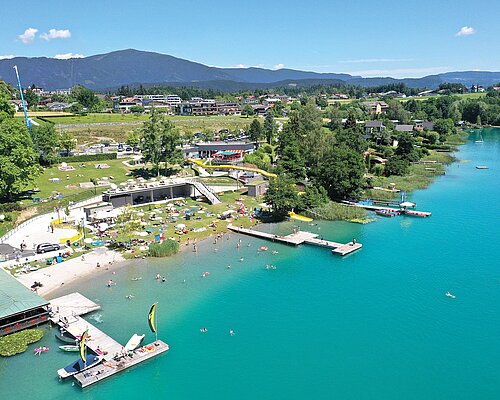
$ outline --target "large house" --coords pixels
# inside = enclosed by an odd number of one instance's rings
[[[414,126],[412,125],[405,124],[395,125],[395,130],[398,132],[409,132],[409,133],[413,132]]]
[[[215,142],[199,142],[183,149],[185,158],[199,158],[197,159],[211,158],[218,154],[223,157],[218,157],[224,159],[235,159],[234,155],[238,155],[237,159],[242,159],[245,154],[252,153],[255,149],[255,144],[250,142],[224,141],[219,141]],[[233,156],[231,157],[224,157],[225,156]]]
[[[370,140],[374,138],[374,137],[379,138],[386,127],[385,126],[382,121],[378,120],[372,120],[374,121],[369,121],[365,123],[363,138],[367,140]]]
[[[383,112],[386,112],[389,107],[386,102],[382,101],[372,101],[368,102],[364,102],[362,103],[372,114],[377,115]]]

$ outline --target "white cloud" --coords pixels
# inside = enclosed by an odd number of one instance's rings
[[[371,59],[365,59],[345,60],[339,61],[339,63],[375,63],[394,62],[404,62],[413,61],[412,59],[408,59],[388,58],[375,58]]]
[[[5,56],[0,56],[0,60],[9,59],[15,58],[15,56],[13,55],[3,55]]]
[[[30,44],[35,39],[35,35],[38,31],[38,29],[32,28],[27,28],[24,33],[18,36],[19,40],[20,40],[25,44]]]
[[[395,78],[416,78],[438,73],[448,72],[451,71],[451,67],[447,66],[437,66],[435,67],[409,68],[389,69],[379,69],[360,71],[356,71],[346,72],[352,75],[360,75],[363,77],[387,77],[387,76]]]
[[[282,69],[286,66],[282,63],[277,63],[279,64],[275,64],[273,68],[274,69],[276,70],[281,69]]]
[[[67,29],[61,30],[51,29],[50,28],[49,33],[41,33],[40,38],[44,40],[49,41],[53,39],[66,39],[71,37],[71,32]]]
[[[66,53],[62,54],[56,54],[54,57],[54,59],[67,60],[67,59],[76,58],[84,58],[84,55],[75,53]]]
[[[472,27],[467,26],[463,26],[455,35],[456,36],[467,36],[472,35],[476,33],[475,29]]]

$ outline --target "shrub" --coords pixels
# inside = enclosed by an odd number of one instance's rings
[[[12,356],[16,354],[22,353],[27,350],[28,345],[36,342],[40,340],[44,335],[43,331],[39,329],[30,329],[14,333],[0,338],[0,356]]]
[[[65,157],[61,157],[60,161],[69,162],[78,162],[99,161],[112,160],[117,159],[117,153],[105,153],[101,154],[83,155],[78,155]]]
[[[5,204],[0,204],[0,212],[7,212],[18,211],[22,210],[22,207],[17,203],[3,203]]]
[[[149,245],[149,249],[151,256],[156,257],[164,257],[169,256],[175,254],[179,251],[179,242],[168,239],[160,243],[156,243]]]
[[[320,217],[327,220],[343,220],[362,219],[366,219],[366,212],[364,209],[357,207],[352,207],[331,201],[321,206],[314,208],[310,214],[310,216],[314,218]],[[307,211],[306,214],[309,214]]]

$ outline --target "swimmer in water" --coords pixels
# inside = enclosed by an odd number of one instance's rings
[[[244,259],[242,256],[240,259],[240,262],[243,262],[244,260]]]
[[[232,337],[235,333],[234,330],[230,329],[229,332],[229,333]]]

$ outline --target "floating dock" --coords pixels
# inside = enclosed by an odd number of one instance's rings
[[[54,324],[58,325],[74,338],[80,337],[87,329],[89,338],[86,343],[87,348],[100,356],[103,362],[93,367],[73,376],[83,388],[115,374],[123,370],[147,360],[168,350],[169,348],[167,344],[159,340],[156,344],[151,344],[138,349],[126,356],[121,356],[124,346],[102,331],[81,317],[82,315],[102,308],[97,304],[79,293],[73,293],[68,295],[57,298],[50,301],[52,311],[50,319]],[[115,355],[120,355],[117,361]]]
[[[384,206],[374,205],[365,205],[356,203],[344,202],[342,203],[346,205],[346,206],[357,207],[362,208],[373,211],[380,210],[385,210],[393,212],[399,212],[403,215],[406,215],[404,209]],[[422,214],[419,216],[423,216],[427,217],[432,215],[432,213],[431,212],[421,211],[411,209],[407,211],[414,211],[419,214]]]
[[[332,253],[343,256],[351,253],[361,248],[363,244],[355,242],[352,242],[345,244],[319,239],[317,234],[305,231],[300,231],[284,236],[263,232],[246,228],[238,227],[232,225],[228,225],[228,229],[240,233],[273,241],[274,242],[279,242],[291,245],[297,246],[301,244],[308,244],[332,249]]]
[[[103,362],[73,376],[78,384],[83,388],[99,382],[124,370],[154,357],[169,350],[169,346],[164,342],[158,339],[158,341],[142,347],[132,352],[128,355],[120,358],[118,361],[113,359]]]

